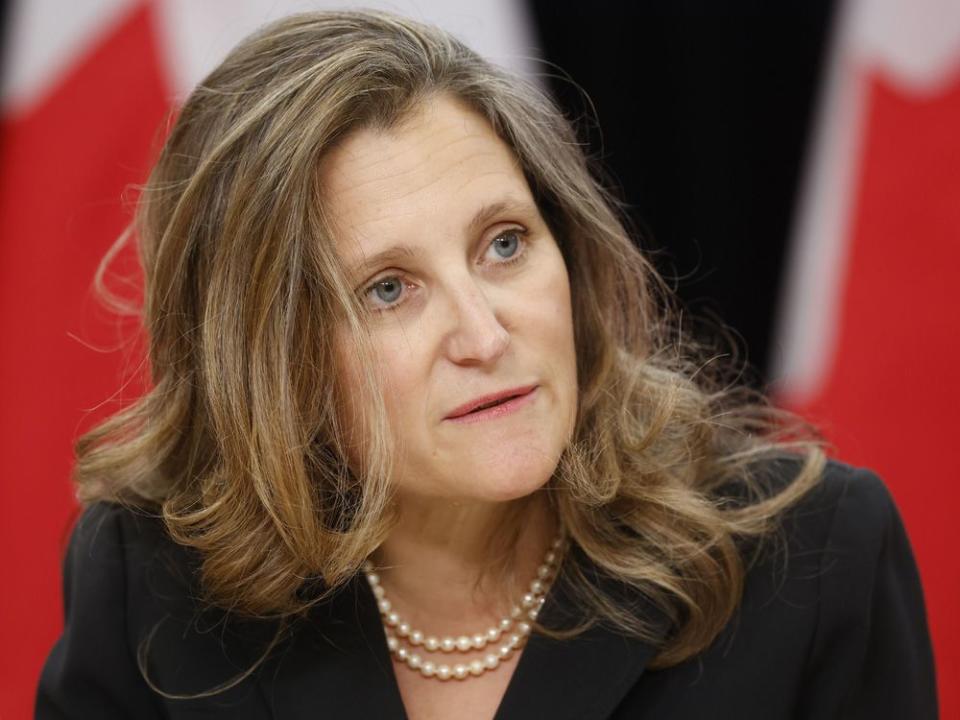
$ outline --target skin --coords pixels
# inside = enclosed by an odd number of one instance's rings
[[[334,222],[336,250],[350,269],[382,251],[400,245],[417,246],[416,255],[389,258],[351,273],[355,288],[371,311],[370,321],[392,428],[398,440],[395,481],[401,520],[373,558],[382,567],[381,580],[395,608],[415,626],[436,635],[479,631],[506,611],[502,597],[517,597],[518,588],[480,588],[476,585],[491,535],[511,503],[526,503],[524,526],[516,547],[517,575],[524,586],[533,575],[556,528],[538,491],[549,479],[573,431],[577,400],[576,360],[568,274],[558,246],[541,215],[515,156],[483,118],[450,97],[436,96],[390,131],[356,130],[325,157],[320,169],[326,208]],[[455,424],[445,418],[454,408],[483,394],[536,383],[533,401],[511,414],[472,424]],[[455,686],[461,704],[465,686],[501,692],[506,670]],[[343,368],[350,368],[351,339],[345,332],[335,339]],[[346,427],[360,433],[357,411],[348,404],[340,410]],[[346,371],[341,379],[348,398],[358,396],[357,378]],[[473,225],[477,213],[498,203],[505,204]],[[419,686],[450,686],[420,680]],[[416,675],[398,670],[398,679]]]

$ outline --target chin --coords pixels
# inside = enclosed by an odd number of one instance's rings
[[[559,456],[559,452],[554,456],[541,454],[529,455],[525,457],[504,457],[489,463],[475,463],[470,466],[476,469],[471,475],[473,480],[468,487],[462,487],[463,493],[477,500],[492,502],[506,502],[519,499],[532,494],[541,489],[549,480],[555,470]]]
[[[471,499],[478,501],[493,503],[506,503],[530,496],[543,487],[549,478],[544,478],[543,482],[537,483],[522,482],[512,483],[489,483],[483,487],[483,494],[478,496],[477,488],[472,488]]]

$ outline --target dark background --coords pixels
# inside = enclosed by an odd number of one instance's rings
[[[556,68],[550,70],[552,90],[571,118],[578,118],[581,137],[609,170],[628,204],[643,248],[653,252],[655,264],[677,290],[684,307],[694,314],[724,322],[740,338],[741,350],[760,373],[754,382],[764,382],[787,244],[836,3],[831,0],[810,0],[800,3],[764,3],[742,0],[714,3],[693,1],[578,4],[531,0],[533,15],[544,55]],[[593,114],[578,85],[594,104],[599,126],[588,118]]]

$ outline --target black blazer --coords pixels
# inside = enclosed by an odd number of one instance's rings
[[[656,647],[599,625],[568,642],[531,636],[496,715],[497,720],[544,717],[551,720],[752,718],[763,719],[899,718],[921,720],[937,717],[934,670],[919,578],[900,518],[883,484],[872,473],[830,461],[824,482],[785,517],[782,550],[769,552],[749,570],[741,608],[714,644],[698,657],[666,670],[648,669]],[[295,628],[252,676],[223,693],[198,699],[166,699],[152,691],[137,668],[138,646],[153,633],[145,659],[150,681],[169,694],[200,693],[232,678],[253,663],[274,633],[270,623],[237,620],[193,602],[190,556],[166,537],[160,522],[113,505],[95,504],[85,511],[73,533],[64,570],[65,628],[43,667],[36,704],[36,718],[230,718],[391,719],[405,716],[375,602],[367,584],[359,577]],[[540,615],[546,623],[575,617],[575,609],[559,580],[550,592]]]

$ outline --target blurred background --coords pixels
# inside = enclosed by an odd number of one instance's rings
[[[492,60],[534,79],[555,94],[627,203],[640,243],[674,285],[689,311],[724,322],[739,338],[740,351],[756,369],[747,379],[820,426],[841,460],[871,467],[885,479],[904,517],[924,582],[944,718],[960,718],[960,565],[955,554],[960,496],[959,440],[960,376],[960,4],[954,0],[807,0],[793,3],[707,2],[554,3],[543,0],[365,2],[442,25]],[[62,625],[60,564],[76,506],[69,480],[75,438],[142,392],[142,348],[135,320],[115,317],[97,304],[90,287],[97,262],[129,220],[137,191],[163,139],[165,116],[241,37],[268,20],[299,10],[346,6],[342,3],[240,0],[24,0],[0,5],[3,34],[0,127],[0,536],[6,578],[0,597],[0,719],[30,717],[38,672]],[[120,256],[109,281],[112,290],[135,300],[139,281],[134,256]]]

